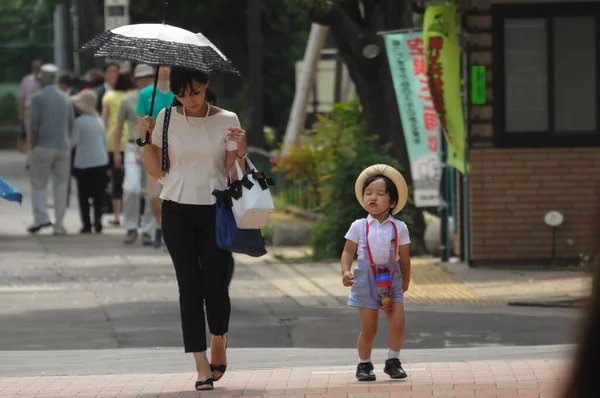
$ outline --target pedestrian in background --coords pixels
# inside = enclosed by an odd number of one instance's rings
[[[72,144],[77,147],[73,164],[75,177],[77,182],[78,198],[82,227],[80,233],[87,234],[92,232],[92,224],[90,216],[90,200],[93,204],[94,214],[93,224],[96,234],[102,231],[103,200],[107,179],[106,171],[108,163],[108,155],[105,149],[107,139],[103,123],[96,110],[97,95],[91,90],[85,90],[72,97],[72,101],[79,115],[75,121]]]
[[[32,62],[31,73],[23,77],[19,89],[19,120],[23,127],[23,131],[18,138],[18,148],[20,152],[27,153],[30,148],[30,108],[33,95],[42,90],[42,87],[39,78],[40,69],[43,63],[42,59],[37,59]]]
[[[28,161],[32,191],[32,204],[34,220],[27,230],[31,233],[36,233],[41,229],[53,225],[48,215],[46,192],[49,179],[52,175],[53,189],[53,202],[55,215],[54,228],[54,235],[65,235],[66,231],[63,226],[63,222],[66,210],[68,189],[68,181],[70,177],[70,165],[71,139],[74,126],[74,113],[73,106],[68,96],[57,89],[56,82],[58,68],[50,63],[41,67],[39,76],[43,89],[32,97],[30,115],[31,135],[31,147]]]
[[[124,158],[122,158],[120,152],[113,152],[115,168],[124,167],[123,194],[123,225],[126,231],[124,244],[132,244],[137,240],[140,223],[140,215],[142,184],[145,180],[145,169],[143,165],[142,150],[135,142],[137,135],[137,127],[140,116],[136,113],[136,109],[141,90],[153,84],[154,76],[154,70],[151,66],[140,64],[134,68],[134,78],[138,88],[125,96],[120,105],[113,141],[113,147],[118,146],[125,134],[127,141]],[[152,212],[149,204],[144,210],[145,215],[142,219],[142,245],[153,245],[153,239],[149,232],[154,231]]]
[[[159,112],[167,107],[171,106],[175,99],[174,95],[170,89],[170,68],[167,66],[160,66],[158,73],[158,80],[155,94],[154,92],[154,84],[151,85],[141,90],[136,109],[136,113],[141,117],[149,115],[153,95],[155,95],[152,117],[156,119]],[[152,234],[153,244],[154,248],[159,248],[162,244],[163,239],[161,226],[162,215],[161,210],[162,202],[160,195],[162,187],[160,183],[150,178],[146,178],[146,209],[152,213],[151,225],[147,227],[143,227],[145,233]],[[146,215],[144,215],[143,219],[147,219]]]
[[[113,218],[108,223],[114,226],[119,226],[123,191],[123,170],[122,166],[117,167],[114,162],[114,155],[116,151],[122,159],[127,142],[127,135],[122,135],[121,139],[118,146],[114,145],[114,136],[117,125],[119,108],[124,97],[131,92],[134,87],[132,78],[128,72],[118,74],[114,87],[104,95],[102,102],[102,119],[105,126],[107,137],[106,151],[108,152],[109,162],[109,171],[111,187],[111,194]],[[128,129],[126,121],[123,128]]]

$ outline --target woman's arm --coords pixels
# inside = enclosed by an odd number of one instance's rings
[[[235,166],[236,159],[237,160],[243,173],[245,169],[245,156],[240,159],[237,151],[228,151],[226,154],[226,159],[225,164],[226,162],[227,177],[229,178],[230,173],[232,181],[238,179],[237,169]],[[240,176],[240,178],[242,177],[244,176]]]
[[[232,180],[238,179],[237,170],[235,166],[235,162],[238,162],[242,171],[245,171],[245,160],[247,152],[246,137],[245,131],[239,127],[231,127],[229,129],[228,138],[230,141],[227,149],[225,165],[227,174],[231,173]],[[236,124],[240,125],[236,118]],[[240,179],[243,176],[239,176]]]
[[[155,134],[151,134],[150,139],[149,137],[150,142],[144,150],[144,161],[147,172],[151,178],[157,180],[166,174],[161,170],[162,166],[162,148],[152,144],[152,139]],[[137,136],[144,139],[147,131],[153,132],[155,130],[156,122],[151,116],[146,116],[141,118],[137,127]]]
[[[101,117],[104,124],[105,129],[107,129],[109,126],[110,109],[108,105],[109,104],[104,103],[102,107],[102,113]]]
[[[80,132],[79,133],[80,127],[80,120],[76,119],[73,125],[72,134],[70,138],[70,148],[73,149],[77,144],[79,140]]]
[[[156,146],[152,144],[148,144],[144,150],[144,161],[146,169],[150,177],[157,180],[164,176],[165,172],[161,170],[162,168],[162,148]]]

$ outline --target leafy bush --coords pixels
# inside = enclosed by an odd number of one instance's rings
[[[340,256],[345,242],[344,236],[353,221],[366,216],[366,212],[355,198],[354,185],[357,177],[368,166],[380,163],[388,164],[400,170],[399,163],[382,149],[377,143],[377,137],[367,136],[364,132],[359,103],[355,101],[349,103],[337,104],[329,117],[320,116],[309,135],[290,151],[289,155],[275,167],[290,179],[300,179],[306,183],[310,192],[319,196],[319,205],[318,212],[324,215],[325,219],[314,228],[311,238],[311,244],[315,259],[335,258]],[[398,217],[405,222],[412,234],[414,211],[410,194],[408,203]]]
[[[0,97],[0,126],[12,127],[18,124],[18,112],[19,108],[17,98],[12,94],[8,93]]]

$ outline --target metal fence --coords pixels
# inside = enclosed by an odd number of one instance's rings
[[[309,193],[306,185],[285,179],[283,173],[273,171],[273,165],[271,162],[272,154],[266,151],[259,149],[250,147],[248,150],[251,160],[257,169],[264,172],[275,180],[275,184],[271,191],[272,193],[276,208],[280,209],[289,206],[297,207],[307,211],[317,211],[319,204],[315,196]]]

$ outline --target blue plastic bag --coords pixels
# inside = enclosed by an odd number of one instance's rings
[[[217,246],[224,250],[234,253],[245,254],[252,257],[260,257],[267,254],[265,243],[261,233],[260,229],[238,229],[236,223],[231,207],[231,198],[228,191],[222,191],[216,190],[212,193],[216,198],[216,240]]]

